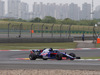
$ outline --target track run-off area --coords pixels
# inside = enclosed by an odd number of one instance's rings
[[[30,52],[30,50],[0,50],[0,69],[58,69],[73,70],[100,70],[100,59],[77,59],[72,61],[70,60],[59,60],[61,61],[57,60],[42,60],[36,59],[38,60],[32,60],[34,61],[28,59]],[[98,48],[78,48],[76,49],[57,49],[60,50],[62,52],[67,52],[68,54],[71,53],[75,53],[76,55],[76,56],[92,58],[90,57],[100,57],[100,49]]]

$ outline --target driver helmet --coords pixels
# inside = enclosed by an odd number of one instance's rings
[[[42,49],[45,50],[47,48]]]
[[[49,51],[53,51],[52,47],[51,49],[50,47]]]

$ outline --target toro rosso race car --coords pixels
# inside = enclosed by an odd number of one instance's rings
[[[64,57],[67,59],[73,60],[76,59],[80,59],[80,57],[75,57],[77,56],[73,53],[68,54],[66,53],[67,52],[63,53],[57,50],[53,50],[52,48],[45,48],[47,49],[39,50],[34,50],[30,51],[29,59],[32,60],[36,60],[38,58],[45,60],[49,59],[53,59],[62,60],[63,56]]]

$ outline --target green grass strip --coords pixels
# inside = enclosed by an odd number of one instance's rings
[[[100,57],[81,57],[81,59],[100,59]]]
[[[11,49],[9,50],[14,49],[16,50],[17,49],[37,49],[50,48],[64,49],[75,48],[76,48],[77,44],[78,43],[72,43],[68,42],[70,43],[0,43],[0,50],[6,50],[4,49],[8,50]]]
[[[96,44],[96,48],[100,48],[100,44]]]

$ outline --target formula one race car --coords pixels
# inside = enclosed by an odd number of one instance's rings
[[[67,52],[63,53],[57,50],[53,50],[52,48],[45,48],[47,49],[39,50],[34,50],[30,51],[29,59],[32,60],[36,60],[38,58],[45,60],[49,59],[53,59],[62,60],[63,56],[64,57],[67,59],[73,60],[76,59],[80,59],[80,57],[75,57],[77,56],[73,53],[68,54],[66,53]]]

